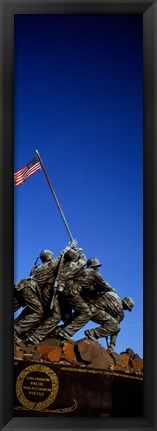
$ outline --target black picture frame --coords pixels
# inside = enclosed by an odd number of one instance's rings
[[[157,374],[156,370],[157,358],[157,291],[156,287],[157,281],[157,225],[157,200],[156,196],[157,188],[157,67],[157,0],[151,0],[104,0],[98,1],[36,0],[28,1],[0,0],[0,26],[1,30],[0,51],[0,79],[1,83],[0,106],[0,116],[2,123],[0,130],[0,263],[0,320],[1,366],[0,391],[0,424],[2,430],[41,430],[52,429],[56,430],[71,429],[113,429],[134,429],[157,430]],[[13,73],[14,57],[14,14],[50,14],[52,13],[89,14],[142,14],[143,18],[144,80],[144,204],[143,208],[144,214],[144,416],[140,418],[116,418],[102,419],[94,418],[52,417],[48,418],[40,417],[13,417],[13,324],[13,289],[13,279],[14,221],[13,217],[14,201],[13,187],[14,147],[14,91],[13,87],[14,77]]]

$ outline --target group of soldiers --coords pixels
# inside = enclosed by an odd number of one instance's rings
[[[15,284],[14,291],[14,312],[23,307],[22,311],[14,322],[14,338],[17,343],[22,340],[27,344],[36,344],[41,342],[51,333],[61,340],[71,340],[74,334],[89,322],[89,320],[99,325],[92,329],[83,331],[89,339],[96,341],[101,337],[105,337],[107,345],[108,351],[114,351],[115,346],[118,333],[120,330],[120,323],[124,317],[124,310],[131,311],[134,305],[134,301],[129,296],[121,299],[115,289],[103,279],[99,271],[101,264],[97,258],[93,258],[87,259],[82,249],[77,247],[77,241],[73,240],[61,253],[57,258],[53,259],[53,253],[49,250],[43,250],[38,257],[41,261],[38,267],[36,263],[32,269],[29,277],[21,280]]]

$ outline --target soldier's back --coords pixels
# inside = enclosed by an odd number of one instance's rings
[[[33,270],[32,275],[33,279],[40,285],[43,285],[48,282],[51,283],[54,281],[56,274],[59,262],[58,259],[57,259],[46,262],[45,262],[40,265]]]
[[[119,314],[122,318],[123,312],[123,307],[122,302],[117,293],[113,292],[107,292],[103,294],[98,294],[93,296],[93,297],[88,298],[88,302],[103,310],[114,317],[117,317]]]

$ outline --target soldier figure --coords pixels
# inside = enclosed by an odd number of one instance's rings
[[[78,272],[76,276],[71,280],[67,280],[62,294],[66,302],[72,306],[74,310],[74,314],[72,319],[70,323],[64,326],[64,328],[58,333],[60,337],[65,339],[69,339],[89,321],[92,317],[92,312],[90,306],[90,304],[83,295],[84,295],[86,291],[87,296],[90,291],[104,291],[102,292],[115,291],[102,277],[98,270],[101,265],[100,261],[96,258],[92,258],[87,261],[87,268],[84,268]]]
[[[70,321],[72,317],[72,308],[76,307],[79,312],[87,315],[86,320],[87,322],[91,314],[88,306],[85,301],[81,298],[79,303],[78,296],[72,289],[73,283],[73,279],[76,275],[80,269],[84,267],[86,263],[86,257],[83,252],[81,248],[76,248],[74,243],[74,248],[67,248],[65,252],[58,272],[57,279],[55,285],[56,292],[53,299],[53,303],[52,312],[50,316],[44,320],[34,333],[26,340],[27,344],[31,343],[34,344],[41,342],[47,335],[55,329],[57,325],[61,320],[65,321],[69,320]],[[68,285],[68,292],[70,292],[70,300],[65,302],[65,298],[63,294],[66,290]],[[68,339],[71,337],[67,337]]]
[[[60,256],[53,260],[53,253],[49,250],[44,250],[40,253],[40,257],[42,264],[38,266],[33,268],[29,277],[20,281],[15,284],[15,301],[14,299],[15,310],[22,306],[26,306],[26,307],[15,321],[14,326],[14,337],[16,341],[21,341],[19,336],[23,333],[25,333],[31,329],[35,325],[40,322],[43,316],[45,308],[47,304],[50,299],[50,292],[54,283],[55,278],[57,273],[58,266],[60,261]]]
[[[26,340],[26,344],[35,344],[40,342],[51,332],[55,329],[58,329],[58,334],[61,339],[69,339],[90,320],[102,326],[85,331],[85,335],[89,338],[95,341],[100,337],[105,337],[108,344],[108,335],[110,338],[109,351],[113,351],[116,343],[117,334],[120,330],[120,323],[124,317],[124,310],[132,310],[135,302],[129,297],[125,297],[122,301],[119,297],[116,291],[102,277],[99,271],[101,264],[97,258],[92,258],[87,261],[87,266],[85,269],[86,261],[86,257],[81,249],[76,247],[77,243],[74,240],[69,246],[64,249],[60,256],[55,259],[52,258],[53,254],[50,250],[44,250],[40,253],[40,257],[42,264],[38,266],[34,266],[29,277],[15,284],[15,297],[14,301],[15,309],[25,305],[25,309],[15,321],[14,338],[18,341],[22,340],[18,337],[23,333],[27,333],[31,329],[35,327],[34,331]],[[61,328],[55,328],[61,320],[65,323]]]
[[[126,297],[121,300],[116,292],[110,292],[103,294],[98,294],[87,298],[86,300],[89,306],[92,313],[91,320],[96,323],[102,326],[87,330],[84,331],[86,336],[94,341],[98,340],[99,337],[105,337],[108,341],[108,336],[110,336],[110,343],[108,346],[109,351],[114,351],[114,346],[115,348],[117,336],[120,330],[120,323],[124,317],[124,310],[128,310],[131,311],[134,305],[133,299],[129,297]]]

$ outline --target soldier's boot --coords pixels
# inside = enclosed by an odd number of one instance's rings
[[[20,343],[22,341],[17,332],[15,328],[14,329],[14,340],[16,343]]]
[[[62,340],[66,340],[73,341],[73,339],[70,335],[70,333],[69,335],[66,331],[62,330],[58,332],[58,337]]]
[[[97,341],[98,339],[99,338],[94,330],[85,330],[84,333],[87,337],[93,341]]]
[[[25,341],[26,346],[27,345],[32,345],[37,344],[40,342],[36,343],[30,338],[32,337],[28,337]]]
[[[41,340],[34,334],[33,334],[27,338],[25,342],[26,345],[35,345],[40,343],[44,340],[41,339]]]
[[[42,340],[43,342],[43,338],[39,339],[41,338],[35,335],[37,334],[33,334],[27,338],[25,342],[26,345],[33,344],[39,344]],[[59,331],[57,332],[56,337],[61,339],[62,340],[64,339],[69,340],[73,340],[70,335],[69,335],[63,331],[59,328]],[[61,331],[61,336],[60,334]],[[63,332],[63,335],[62,333]]]
[[[57,336],[58,336],[59,332],[61,331],[64,326],[63,324],[58,326],[52,331],[51,335],[54,336],[52,335]]]
[[[107,349],[108,353],[113,352],[114,352],[115,343],[114,342],[110,342],[110,344],[109,344]]]

